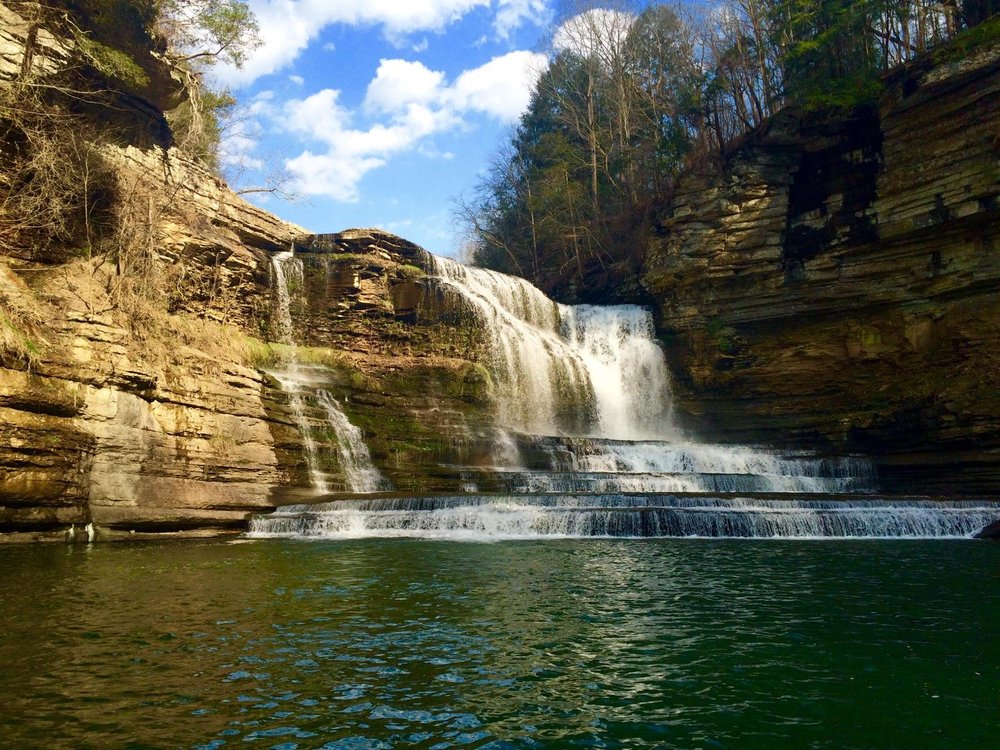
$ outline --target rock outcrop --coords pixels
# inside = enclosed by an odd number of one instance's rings
[[[135,291],[163,299],[134,299],[132,309],[111,303],[114,287],[124,281],[108,258],[81,258],[63,263],[0,261],[0,302],[29,311],[34,323],[26,333],[36,354],[29,362],[0,362],[0,529],[11,538],[59,535],[94,524],[103,534],[241,529],[248,509],[272,507],[271,488],[286,479],[274,451],[275,416],[265,408],[267,388],[263,374],[251,366],[245,351],[248,333],[267,322],[269,299],[269,251],[304,233],[241,201],[207,173],[168,152],[127,148],[117,154],[123,172],[174,190],[172,199],[156,217],[156,273],[143,281],[150,287]]]
[[[880,108],[845,119],[819,121],[795,110],[782,112],[723,159],[685,177],[650,242],[645,261],[645,285],[656,301],[658,321],[678,380],[679,409],[695,429],[714,438],[874,454],[886,488],[917,492],[999,492],[1000,484],[1000,184],[1000,46],[992,46],[959,63],[935,64],[930,58],[893,73]]]

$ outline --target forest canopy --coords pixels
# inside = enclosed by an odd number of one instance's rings
[[[725,0],[694,13],[691,5],[628,2],[570,7],[549,38],[547,69],[541,74],[528,109],[471,197],[460,202],[458,212],[470,235],[472,260],[475,264],[522,276],[549,290],[571,278],[577,284],[595,267],[604,270],[627,263],[652,201],[668,196],[679,174],[692,163],[719,152],[783,107],[794,105],[813,112],[850,112],[877,102],[882,74],[961,35],[983,39],[1000,37],[1000,0]]]

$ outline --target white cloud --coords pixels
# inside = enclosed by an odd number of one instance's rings
[[[393,156],[413,150],[429,158],[452,158],[453,154],[440,150],[427,140],[431,137],[468,124],[464,118],[473,113],[483,114],[507,122],[515,120],[528,104],[532,90],[545,62],[544,55],[519,50],[493,59],[482,66],[463,73],[450,85],[443,72],[431,70],[421,63],[402,60],[383,60],[368,88],[361,112],[375,121],[366,127],[356,127],[355,114],[341,104],[339,91],[326,89],[304,99],[289,101],[279,115],[285,129],[326,147],[325,154],[309,150],[285,164],[297,180],[296,191],[306,194],[324,195],[339,201],[358,200],[360,182],[369,171],[386,165]]]
[[[336,46],[333,42],[329,42],[324,44],[322,48],[324,52],[332,53],[336,51]]]
[[[455,112],[478,111],[508,123],[516,120],[528,105],[533,88],[546,64],[546,59],[542,54],[525,51],[515,51],[494,58],[480,67],[463,72],[451,85],[445,85],[445,75],[441,72],[429,70],[423,63],[400,60],[382,60],[373,81],[369,85],[364,104],[366,111],[390,114],[399,113],[414,104],[421,104],[438,110]]]
[[[458,108],[483,112],[506,122],[514,122],[528,106],[533,89],[546,64],[546,58],[541,54],[525,51],[515,51],[493,59],[479,68],[463,72],[455,82],[450,95]]]
[[[475,9],[489,7],[489,0],[347,0],[250,0],[249,4],[259,22],[263,44],[251,56],[242,70],[224,65],[218,65],[212,74],[219,84],[237,87],[248,84],[260,77],[277,71],[292,62],[327,25],[341,23],[353,26],[380,26],[388,39],[398,39],[410,33],[442,30]]]
[[[298,75],[289,75],[288,80],[296,85],[300,86],[304,84],[305,80],[302,76]]]
[[[385,113],[397,112],[412,103],[427,103],[439,99],[445,77],[443,73],[428,69],[423,63],[394,59],[390,60],[382,59],[375,77],[368,86],[364,104],[366,110]]]
[[[568,51],[586,57],[595,56],[602,60],[619,55],[624,47],[636,16],[625,12],[601,8],[594,8],[567,19],[553,34],[552,45],[556,51]]]
[[[519,28],[527,21],[539,27],[543,27],[550,23],[553,15],[548,0],[498,0],[498,7],[493,26],[498,37],[505,40],[509,38],[512,32]]]
[[[284,116],[286,128],[325,145],[327,153],[319,154],[308,151],[286,163],[286,167],[297,179],[296,189],[304,194],[325,195],[339,201],[350,202],[358,200],[358,185],[367,172],[385,165],[390,157],[409,149],[426,137],[449,128],[457,121],[452,113],[413,102],[396,112],[389,123],[377,123],[365,130],[351,127],[352,114],[338,103],[339,91],[326,89],[303,100],[293,100],[286,105]]]

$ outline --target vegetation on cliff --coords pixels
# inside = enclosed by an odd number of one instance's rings
[[[593,8],[564,22],[551,36],[551,65],[540,78],[527,113],[473,196],[460,210],[473,236],[473,259],[480,265],[523,276],[567,298],[587,298],[582,284],[593,273],[627,274],[637,257],[650,205],[668,199],[681,172],[721,151],[783,107],[794,105],[812,111],[845,111],[873,103],[881,90],[881,74],[957,37],[961,46],[997,38],[997,0],[939,3],[926,0],[731,0],[701,18],[663,3],[628,4],[615,10]]]
[[[120,147],[176,144],[184,154],[210,168],[217,168],[221,115],[233,100],[226,92],[212,92],[203,85],[203,68],[218,59],[240,64],[256,41],[256,24],[246,4],[235,0],[144,0],[140,2],[54,0],[8,3],[4,13],[9,26],[6,51],[19,49],[15,64],[4,69],[0,87],[0,256],[30,263],[59,264],[74,260],[89,263],[90,286],[103,286],[99,309],[109,305],[135,330],[147,327],[170,307],[169,271],[157,262],[156,225],[174,197],[155,170],[124,168]],[[24,367],[33,361],[34,340],[30,335],[30,295],[21,295],[17,305],[10,290],[4,292],[4,315],[0,323],[0,361]]]

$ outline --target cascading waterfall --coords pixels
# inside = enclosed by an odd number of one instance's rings
[[[329,392],[321,390],[318,393],[318,401],[325,412],[327,421],[334,430],[341,469],[345,476],[349,490],[358,493],[371,493],[389,489],[389,485],[381,474],[374,466],[368,449],[364,442],[361,430],[351,423],[339,404]]]
[[[280,343],[286,346],[288,351],[282,369],[273,373],[288,396],[291,413],[302,438],[303,448],[312,486],[320,493],[327,493],[329,488],[318,462],[318,449],[305,413],[305,402],[303,392],[305,384],[295,342],[290,309],[290,283],[302,283],[303,273],[301,262],[294,256],[294,249],[273,255],[272,264],[275,274],[278,302],[276,313]]]
[[[303,366],[298,355],[291,315],[291,287],[303,284],[304,276],[301,261],[294,256],[294,249],[273,255],[272,262],[275,274],[278,303],[276,313],[279,338],[287,350],[282,369],[272,373],[288,395],[290,411],[302,438],[303,450],[312,486],[318,493],[327,494],[331,487],[320,465],[320,447],[314,433],[314,427],[307,415],[307,394],[314,398],[325,417],[325,423],[333,433],[340,465],[348,492],[369,493],[389,489],[388,483],[374,466],[361,432],[348,418],[331,394],[315,385],[317,367]]]
[[[592,403],[593,396],[583,360],[566,339],[560,335],[561,323],[558,305],[524,280],[487,270],[470,268],[444,258],[434,257],[435,272],[445,283],[458,291],[473,307],[492,347],[489,364],[497,384],[498,421],[502,427],[534,434],[557,434],[562,432],[567,418],[586,412]]]
[[[272,516],[253,518],[250,535],[258,537],[340,538],[373,537],[446,537],[479,540],[568,537],[896,538],[967,538],[1000,516],[1000,503],[975,501],[961,502],[935,502],[917,499],[888,501],[857,499],[779,499],[763,497],[690,497],[670,495],[512,496],[378,499],[282,508]]]
[[[606,438],[628,440],[676,438],[669,395],[669,378],[663,354],[656,341],[651,314],[646,310],[636,306],[597,307],[584,305],[572,307],[563,305],[559,307],[563,330],[573,350],[579,354],[594,393],[597,408],[596,433]]]
[[[435,258],[435,270],[443,282],[467,300],[475,311],[493,348],[490,364],[496,382],[501,426],[520,435],[520,442],[548,456],[546,464],[528,470],[503,458],[514,454],[509,435],[490,470],[508,474],[491,484],[510,491],[539,492],[686,492],[709,491],[740,492],[834,492],[875,490],[874,472],[866,461],[848,459],[824,468],[814,457],[781,455],[751,447],[714,445],[685,440],[673,423],[668,370],[648,309],[627,305],[602,307],[557,305],[525,280],[490,271],[467,267],[447,259]],[[577,419],[559,418],[567,411]]]
[[[699,443],[683,435],[672,420],[669,373],[648,311],[636,306],[595,307],[558,305],[524,280],[435,257],[434,265],[441,282],[463,297],[477,317],[491,351],[487,362],[496,384],[498,422],[494,437],[493,466],[458,466],[466,491],[488,486],[497,494],[418,498],[385,498],[286,508],[252,520],[251,535],[326,538],[417,536],[474,539],[575,537],[913,537],[969,537],[1000,517],[1000,502],[940,502],[919,498],[877,498],[877,478],[871,462],[859,457],[823,457],[804,452],[782,452],[755,447]]]
[[[434,257],[435,273],[472,305],[493,349],[489,361],[497,384],[498,420],[508,429],[532,435],[581,434],[626,440],[676,437],[671,418],[668,375],[663,355],[655,339],[650,312],[636,306],[595,307],[558,305],[525,280],[483,269],[465,267],[449,259]]]

